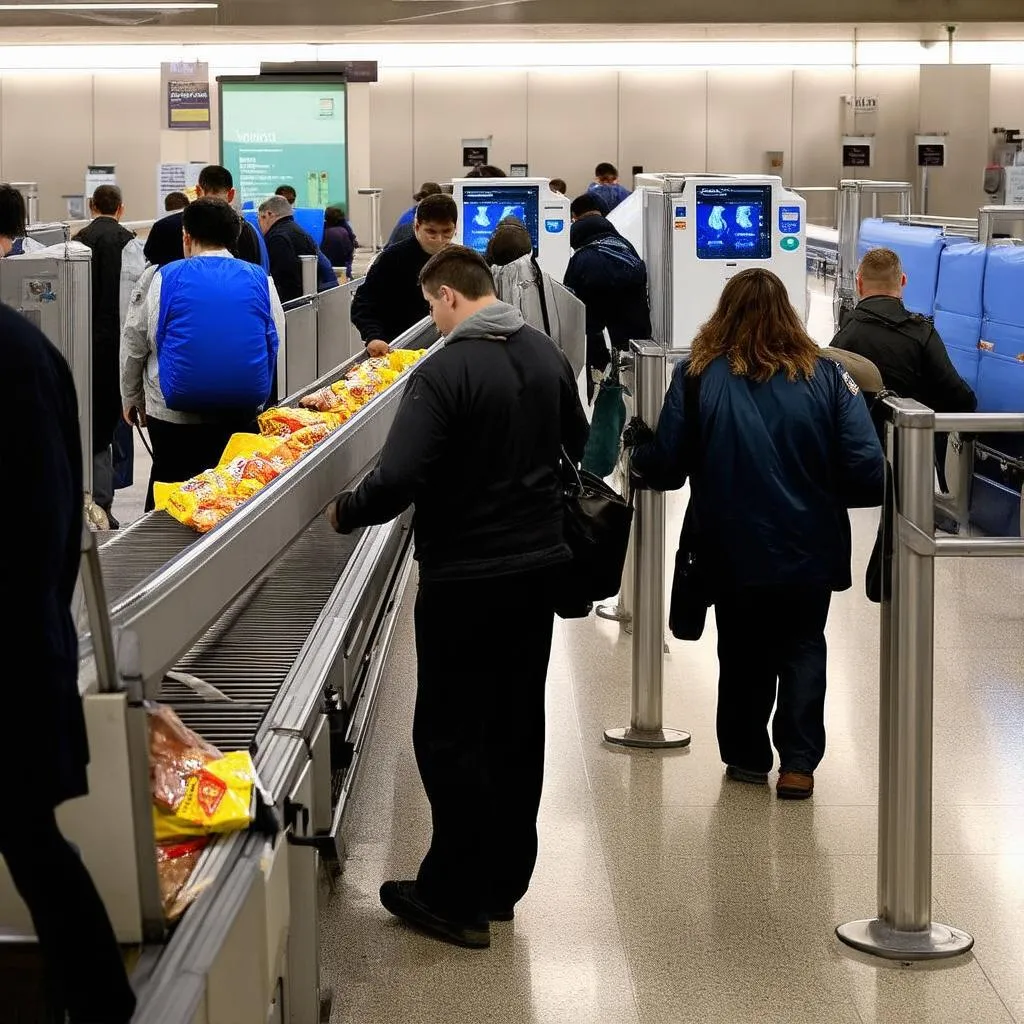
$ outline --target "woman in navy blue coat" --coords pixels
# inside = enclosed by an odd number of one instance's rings
[[[87,766],[89,758],[82,702],[78,689],[78,636],[70,609],[80,561],[84,491],[76,390],[67,362],[40,331],[8,307],[0,305],[0,380],[7,382],[7,413],[18,435],[0,448],[0,478],[32,499],[32,524],[22,543],[9,544],[3,560],[3,589],[10,596],[0,629],[0,645],[16,659],[4,676],[4,762],[9,766],[14,802],[0,818],[0,850],[17,889],[31,913],[48,974],[48,988],[58,1009],[68,1013],[73,1024],[123,1024],[131,1019],[135,1002],[108,916],[88,872],[76,851],[62,836],[54,814],[57,805],[88,793]]]
[[[832,593],[851,587],[849,508],[881,505],[883,490],[883,456],[865,401],[852,377],[808,336],[780,280],[766,269],[743,270],[726,284],[715,312],[694,338],[691,360],[676,367],[654,438],[634,451],[632,467],[646,485],[659,490],[679,489],[690,477],[693,508],[699,527],[699,551],[716,614],[720,671],[717,728],[721,756],[730,778],[764,785],[774,762],[767,726],[777,701],[772,738],[780,756],[779,797],[802,798],[813,792],[813,774],[825,751],[826,623]],[[697,378],[697,445],[687,442],[686,377]]]

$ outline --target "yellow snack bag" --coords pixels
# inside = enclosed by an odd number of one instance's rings
[[[232,435],[222,455],[218,465],[223,466],[240,457],[250,458],[256,456],[268,456],[280,445],[280,439],[276,437],[249,433],[237,433]]]
[[[173,836],[194,836],[228,832],[247,828],[252,819],[252,803],[255,772],[250,755],[245,751],[235,751],[210,761],[190,774],[186,780],[182,797],[173,812],[154,806],[154,829],[158,841],[163,841]]]

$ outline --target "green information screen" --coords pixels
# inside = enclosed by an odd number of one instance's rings
[[[321,208],[334,204],[347,205],[346,88],[343,82],[306,80],[276,81],[269,77],[232,80],[228,78],[220,79],[220,112],[222,164],[231,171],[243,209],[257,206],[281,185],[289,185],[296,190],[298,207]]]

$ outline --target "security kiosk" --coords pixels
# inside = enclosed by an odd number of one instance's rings
[[[726,175],[667,173],[638,175],[634,194],[609,214],[609,220],[639,249],[648,267],[655,339],[672,347],[688,347],[701,324],[712,314],[726,282],[745,268],[762,267],[775,273],[786,285],[792,304],[806,323],[808,308],[805,257],[805,199],[784,187],[780,177],[767,175]]]
[[[562,281],[569,259],[570,199],[551,190],[548,178],[498,178],[494,179],[454,179],[452,193],[459,211],[459,220],[456,237],[457,241],[483,254],[498,223],[506,217],[514,217],[522,221],[529,231],[539,266],[558,282]]]

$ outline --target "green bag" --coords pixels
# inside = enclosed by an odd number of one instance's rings
[[[613,473],[619,455],[621,440],[626,418],[626,409],[623,397],[624,388],[619,378],[618,367],[613,359],[611,372],[599,384],[595,402],[590,431],[582,460],[582,469],[602,479]]]

